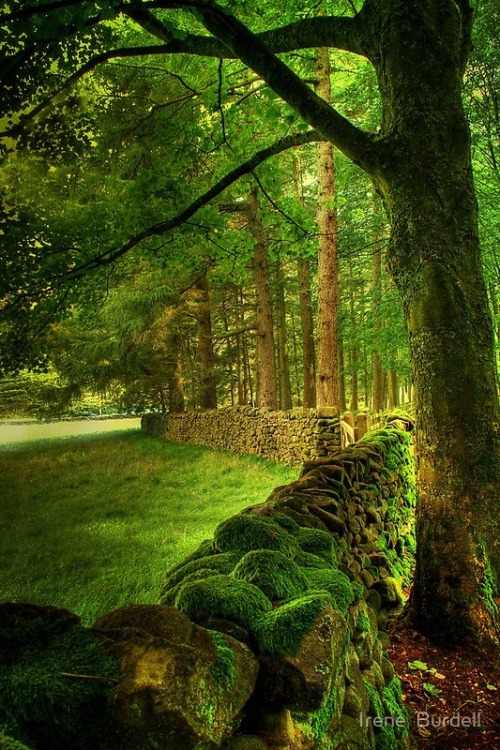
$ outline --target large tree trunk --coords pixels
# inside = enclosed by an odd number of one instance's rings
[[[339,289],[337,253],[337,215],[334,203],[335,195],[335,173],[332,143],[324,142],[317,145],[318,191],[318,207],[316,220],[319,234],[318,267],[318,310],[317,333],[317,406],[329,406],[340,410],[339,384],[338,323]],[[317,63],[316,67],[318,79],[316,91],[327,102],[331,101],[330,67],[328,49],[318,49],[316,53]]]
[[[276,265],[276,324],[278,359],[279,383],[279,405],[281,410],[287,411],[292,408],[292,396],[290,372],[290,362],[288,346],[287,331],[285,289],[285,280],[283,271],[280,261]]]
[[[297,262],[297,269],[299,288],[300,314],[302,339],[303,385],[303,405],[307,408],[314,408],[316,405],[316,373],[313,317],[309,262],[307,258],[299,258]]]
[[[384,109],[384,123],[389,139],[380,164],[384,179],[374,178],[385,197],[392,225],[388,257],[389,268],[402,297],[409,338],[416,398],[418,471],[417,566],[412,605],[415,622],[419,628],[446,643],[459,643],[468,638],[484,641],[499,639],[499,609],[493,598],[499,594],[500,572],[500,490],[499,409],[495,378],[492,327],[480,261],[476,204],[472,180],[468,129],[461,101],[461,83],[465,48],[469,41],[467,20],[451,0],[440,3],[391,1],[379,6],[379,60],[377,64]]]
[[[204,409],[217,409],[217,395],[215,374],[210,301],[208,277],[205,271],[196,283],[197,295],[196,315],[198,334],[198,358],[200,370],[200,406]]]
[[[373,413],[377,414],[382,411],[383,405],[383,372],[381,359],[378,349],[372,350],[372,372],[371,395],[371,409]],[[381,248],[377,248],[374,253],[373,258],[373,272],[372,276],[373,292],[373,296],[375,308],[375,331],[380,330],[380,312],[379,308],[381,303],[381,286],[382,254]]]
[[[272,299],[270,290],[269,269],[269,261],[267,253],[265,232],[258,216],[259,203],[256,191],[252,191],[247,199],[245,213],[250,231],[255,241],[253,263],[253,270],[257,302],[257,348],[256,355],[258,390],[258,405],[277,409],[276,371],[275,367]]]
[[[316,404],[316,358],[314,338],[314,327],[310,273],[310,260],[306,257],[299,257],[297,261],[297,271],[300,311],[302,343],[303,387],[302,403],[305,408],[314,408]],[[302,172],[299,154],[295,153],[293,161],[296,193],[298,201],[302,204],[304,200],[303,191]]]
[[[168,356],[166,366],[166,379],[168,387],[168,409],[169,413],[179,413],[184,412],[185,406],[182,372],[182,338],[178,327],[174,326],[169,333],[168,340]]]

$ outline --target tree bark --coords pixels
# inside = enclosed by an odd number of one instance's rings
[[[372,352],[372,374],[371,397],[371,411],[376,414],[382,411],[383,405],[383,373],[381,360],[379,351],[375,348]],[[381,281],[382,259],[382,252],[380,248],[377,248],[373,256],[373,270],[372,274],[373,296],[375,311],[375,331],[380,330],[379,308],[381,301]]]
[[[375,181],[384,194],[391,220],[391,236],[388,253],[389,269],[401,295],[409,337],[417,413],[418,496],[417,523],[417,566],[411,606],[415,623],[423,631],[448,644],[470,639],[488,642],[499,640],[499,610],[494,598],[499,596],[500,568],[500,526],[498,500],[500,489],[499,410],[494,367],[492,326],[480,261],[476,202],[473,188],[468,128],[461,101],[462,76],[470,31],[466,3],[442,2],[401,2],[390,0],[377,6],[378,50],[374,56],[383,101],[384,147]]]
[[[166,378],[168,389],[168,409],[169,413],[180,413],[185,411],[185,405],[182,372],[182,340],[180,332],[175,325],[169,332],[168,341],[168,355],[166,370]]]
[[[200,277],[196,283],[197,296],[196,315],[198,334],[198,359],[200,370],[200,395],[199,399],[200,405],[203,409],[217,409],[217,396],[212,331],[209,287],[208,276],[205,271]]]
[[[262,407],[266,406],[272,409],[277,409],[276,374],[274,352],[274,336],[272,298],[270,289],[269,268],[265,232],[258,216],[259,205],[257,193],[254,189],[247,198],[245,213],[250,231],[255,241],[252,265],[255,285],[257,304],[257,345],[256,358],[258,389],[258,405]]]
[[[299,287],[300,315],[302,339],[303,385],[303,405],[307,408],[314,408],[316,405],[316,371],[313,317],[309,261],[305,258],[299,258],[297,262],[297,271]]]
[[[337,215],[334,203],[335,197],[335,172],[333,150],[333,144],[326,142],[317,145],[318,195],[318,207],[316,220],[319,234],[318,269],[317,376],[317,395],[316,399],[318,406],[328,406],[340,409],[338,374],[339,370],[338,338],[338,323],[339,289],[337,253]],[[327,49],[318,49],[316,53],[317,63],[316,67],[318,80],[316,91],[327,102],[331,101],[330,71],[329,54]]]
[[[287,337],[286,303],[285,296],[285,281],[282,267],[279,261],[276,265],[276,324],[277,342],[279,385],[279,405],[281,410],[287,411],[292,408],[292,396],[290,372],[290,362]]]
[[[315,349],[310,270],[310,262],[308,258],[299,257],[297,261],[297,272],[299,296],[302,345],[303,391],[302,401],[305,408],[315,408],[316,404],[316,354]],[[302,173],[299,156],[297,152],[294,156],[294,170],[297,199],[302,205],[304,199],[303,194]]]

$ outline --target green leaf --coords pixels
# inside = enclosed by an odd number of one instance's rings
[[[425,682],[423,684],[423,688],[426,693],[434,697],[439,697],[439,696],[441,692],[434,684]]]
[[[411,670],[418,670],[427,671],[428,668],[426,663],[418,660],[415,660],[411,662],[408,662],[408,665]]]

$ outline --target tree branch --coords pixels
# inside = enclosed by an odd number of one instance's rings
[[[356,54],[366,56],[362,39],[363,35],[359,16],[351,17],[326,16],[301,20],[293,23],[257,34],[255,36],[275,54],[285,53],[300,49],[308,49],[320,47],[331,47]],[[181,39],[172,39],[172,32],[164,27],[163,31],[158,28],[156,35],[163,41],[170,41],[169,53],[186,53],[202,56],[234,59],[238,57],[230,47],[221,40],[203,36],[190,34]],[[152,27],[141,22],[138,10],[125,5],[120,10],[153,34]],[[168,2],[147,3],[147,8],[160,8],[173,7]],[[186,7],[187,3],[177,3],[178,7],[182,5]],[[144,8],[141,8],[141,15],[144,15]],[[155,17],[149,13],[150,19]]]
[[[66,80],[63,85],[57,89],[44,99],[28,113],[22,115],[19,123],[4,131],[0,132],[0,137],[14,137],[24,130],[26,126],[32,122],[59,96],[70,90],[72,86],[86,74],[101,64],[115,58],[123,58],[162,54],[168,51],[168,45],[150,45],[152,46],[118,48],[97,55],[89,60]]]
[[[352,161],[368,172],[373,172],[376,155],[374,144],[374,137],[358,128],[327,103],[310,88],[286,65],[274,54],[268,50],[265,44],[239,21],[213,4],[200,7],[198,3],[196,9],[205,28],[232,50],[238,58],[262,78],[277,95],[288,104],[310,125],[321,133],[334,144]]]
[[[185,209],[174,217],[146,229],[136,235],[121,247],[108,250],[71,269],[47,278],[45,290],[49,285],[56,286],[59,281],[59,285],[81,278],[92,270],[110,265],[147,239],[163,235],[187,222],[195,213],[216,198],[241,177],[251,173],[262,163],[271,157],[291,148],[318,141],[326,140],[318,131],[309,131],[304,133],[290,135],[283,138],[267,148],[256,153],[248,160],[227,174],[213,186],[193,202]]]

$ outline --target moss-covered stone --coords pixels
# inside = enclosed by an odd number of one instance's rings
[[[304,528],[300,529],[296,537],[298,543],[302,551],[324,558],[330,564],[336,562],[333,539],[332,535],[319,529]]]
[[[310,569],[305,571],[310,586],[310,590],[315,591],[326,591],[330,596],[333,606],[345,614],[350,604],[354,601],[355,597],[350,580],[345,574],[338,570],[333,568],[329,570],[327,569]]]
[[[105,714],[106,696],[120,679],[119,662],[115,659],[105,655],[103,647],[94,634],[81,626],[78,618],[65,610],[31,605],[0,604],[0,717],[6,718],[34,741],[34,745],[39,742],[56,750],[69,747],[77,749],[82,747],[82,736],[89,742],[99,736]]]
[[[223,552],[232,552],[241,555],[253,550],[268,549],[280,551],[293,558],[299,550],[297,543],[293,535],[289,533],[278,524],[269,518],[253,514],[241,514],[234,516],[221,524],[215,529],[214,540],[217,549]]]
[[[247,630],[253,631],[260,615],[271,609],[271,602],[258,587],[243,580],[239,580],[229,576],[219,574],[202,580],[190,582],[182,585],[176,598],[175,606],[195,622],[202,624],[206,623],[210,618],[217,617],[232,620]]]
[[[164,589],[165,592],[187,579],[188,576],[202,569],[206,570],[211,569],[220,573],[230,573],[239,559],[238,555],[231,552],[226,553],[206,555],[197,557],[188,561],[174,569],[174,571],[169,572]]]
[[[272,550],[255,550],[246,554],[235,567],[231,575],[235,578],[246,581],[256,586],[272,601],[296,598],[305,592],[308,586],[308,580],[298,565],[292,560],[281,552]]]
[[[256,634],[259,654],[281,657],[295,654],[304,636],[313,626],[319,614],[330,602],[329,596],[325,593],[317,593],[303,596],[285,603],[273,610],[261,616],[258,620],[256,628]]]

